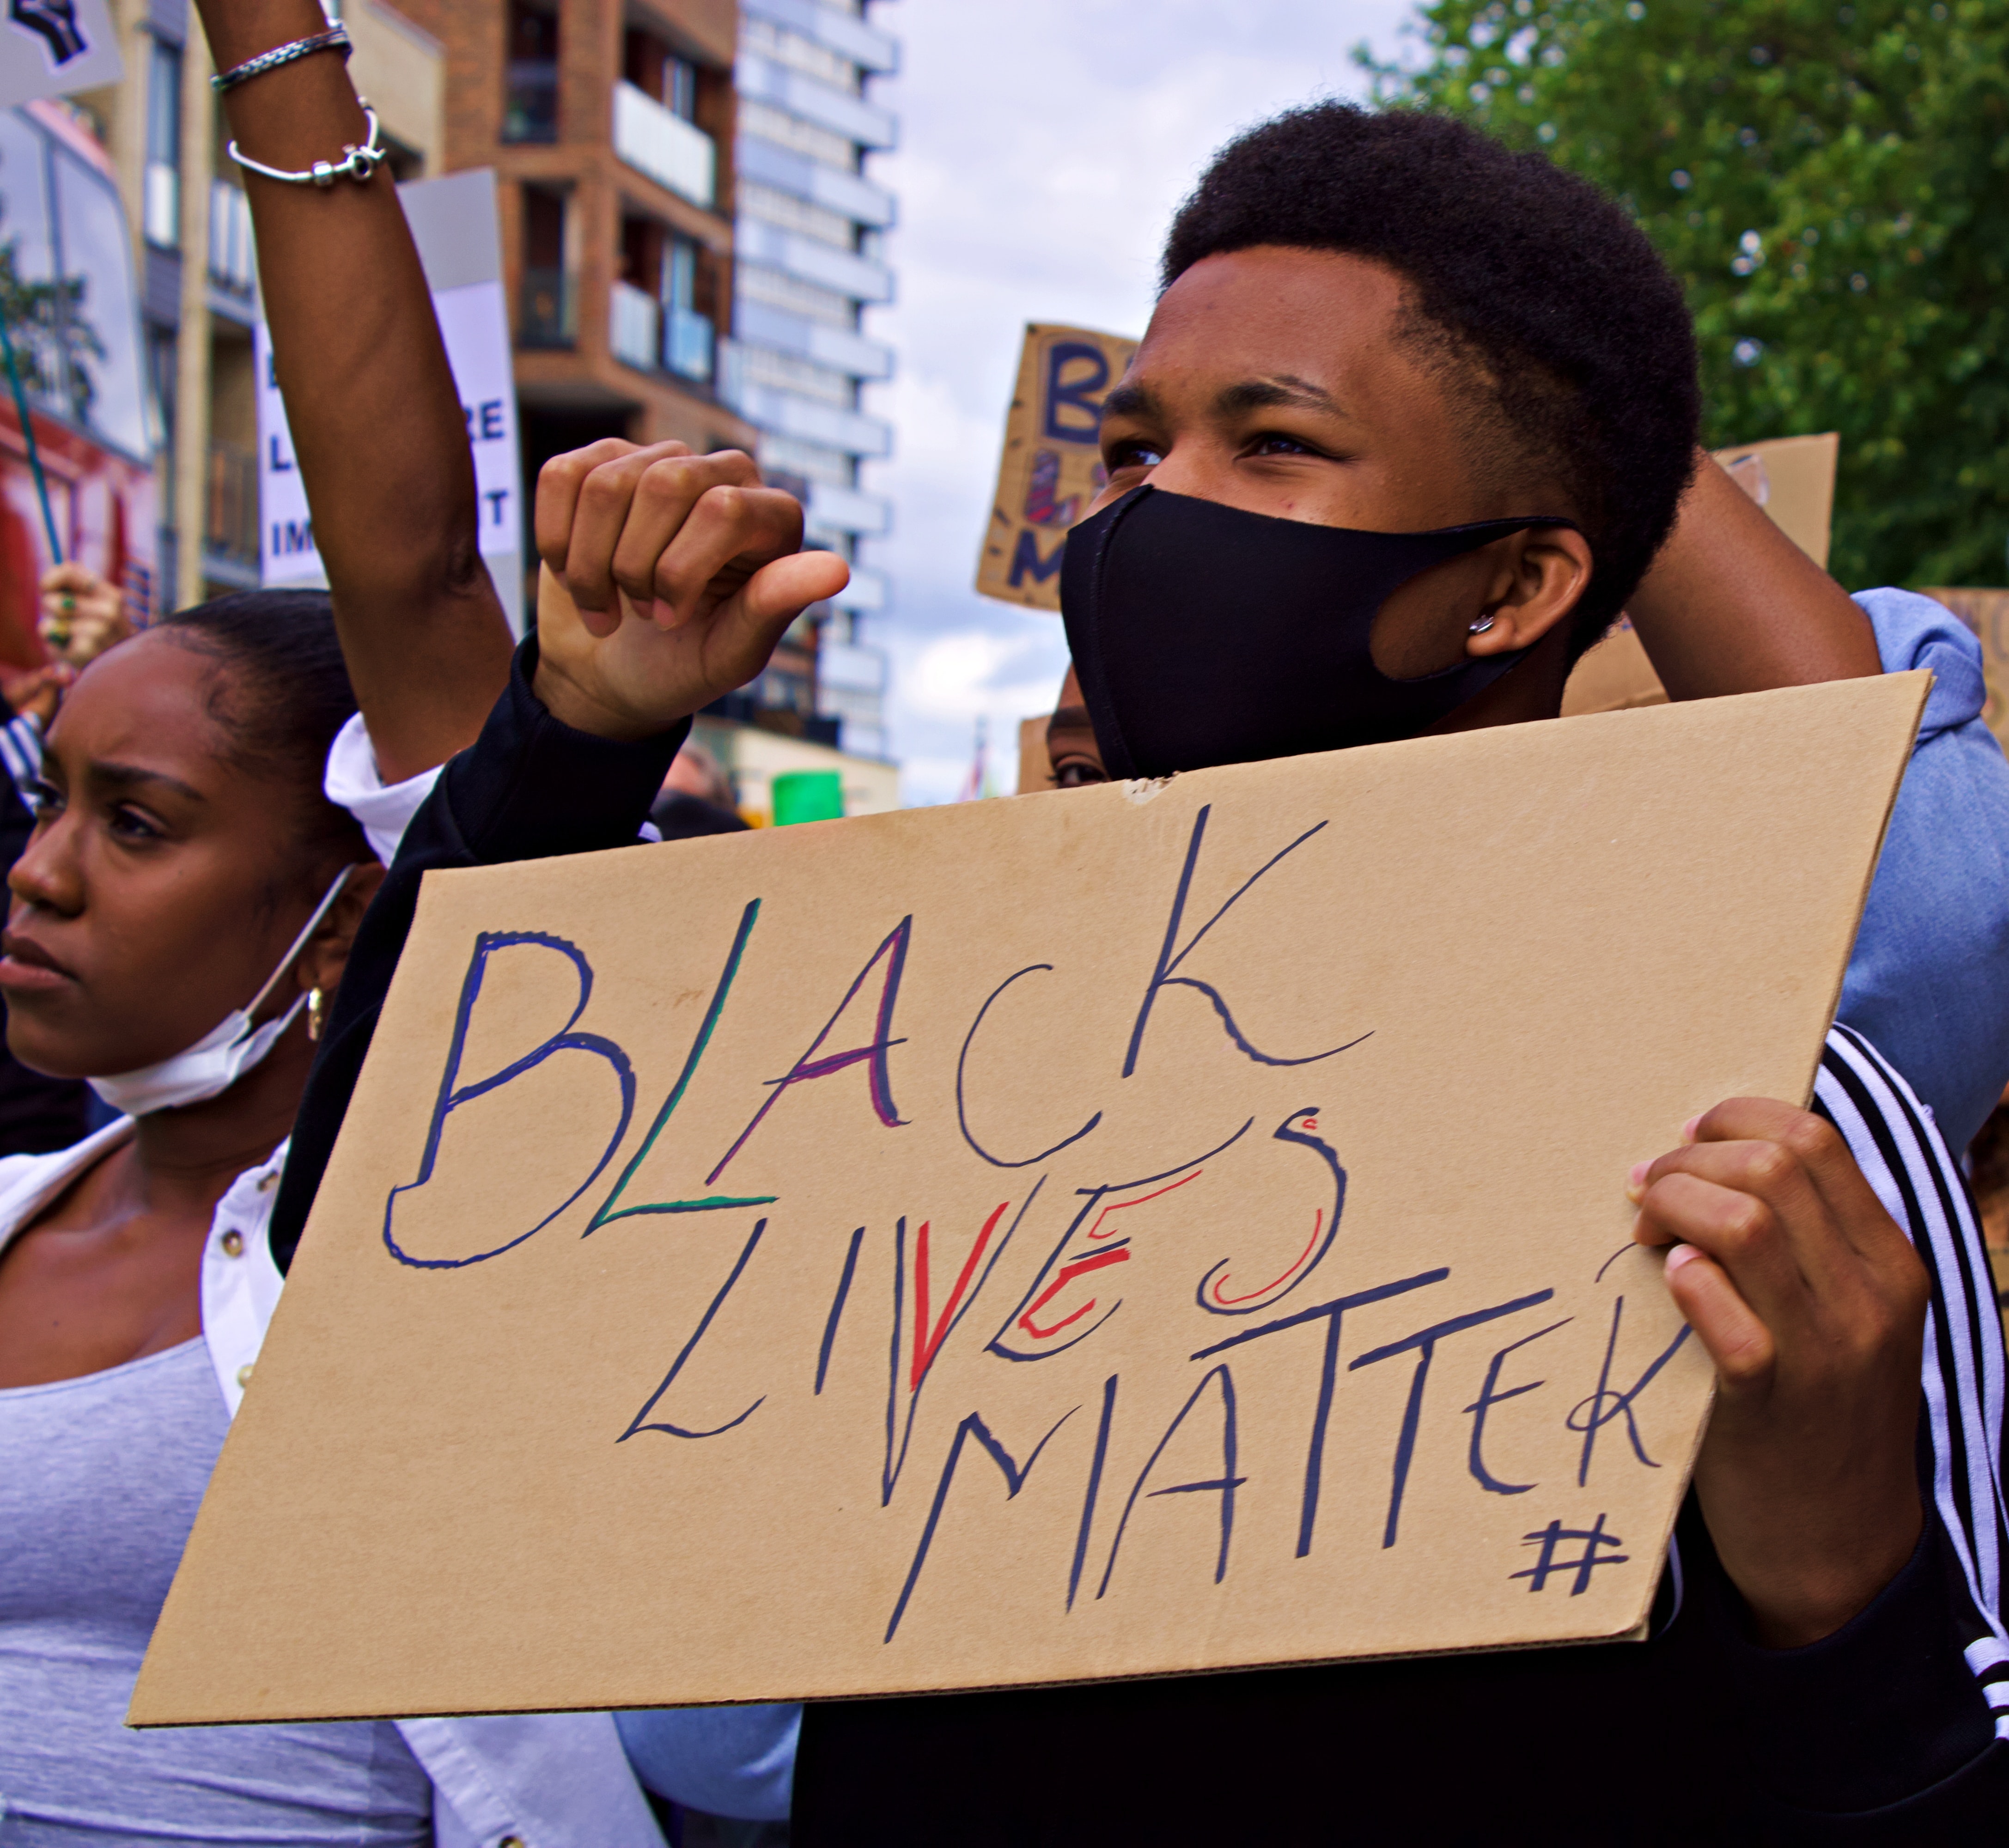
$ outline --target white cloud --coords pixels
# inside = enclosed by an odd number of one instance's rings
[[[1364,38],[1384,55],[1395,50],[1407,0],[1019,0],[1009,7],[963,0],[900,0],[873,7],[873,19],[903,40],[904,69],[874,95],[901,115],[902,146],[871,169],[901,196],[901,221],[890,243],[900,299],[870,317],[870,331],[899,349],[899,376],[873,394],[874,409],[895,423],[897,452],[867,478],[895,501],[896,529],[869,554],[894,579],[895,609],[867,631],[894,655],[893,732],[909,802],[951,800],[966,776],[977,714],[987,717],[996,780],[1012,787],[1017,720],[1051,707],[1067,658],[1058,618],[977,598],[971,586],[1023,324],[1049,320],[1139,333],[1150,313],[1157,248],[1171,213],[1214,149],[1237,129],[1314,96],[1365,89],[1350,52]]]

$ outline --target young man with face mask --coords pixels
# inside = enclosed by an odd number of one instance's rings
[[[1812,1114],[1741,1099],[1688,1125],[1685,1148],[1633,1177],[1642,1241],[1671,1248],[1667,1285],[1718,1365],[1720,1399],[1647,1644],[808,1709],[796,1776],[796,1839],[822,1843],[1392,1840],[1581,1843],[1962,1839],[2009,1793],[1988,1681],[2002,1673],[2000,1352],[1972,1225],[1952,1163],[1914,1099],[1865,1043],[1837,1034]],[[1555,716],[1570,666],[1625,605],[1673,526],[1695,460],[1695,354],[1680,291],[1622,214],[1579,182],[1444,121],[1324,105],[1266,125],[1224,153],[1173,226],[1158,312],[1103,422],[1109,488],[1068,540],[1062,604],[1083,703],[1109,773],[1141,777]],[[1724,692],[1772,683],[1727,655],[1768,626],[1726,622],[1726,606],[1782,588],[1740,582],[1690,530],[1634,608],[1645,629],[1663,603],[1716,598],[1717,655],[1673,637],[1677,692]],[[1710,473],[1689,493],[1689,515],[1738,518],[1734,489]],[[1846,599],[1802,582],[1784,586],[1848,622]],[[1926,1288],[1936,1351],[1918,1365]],[[1892,1242],[1889,1207],[1927,1262]]]
[[[1668,1250],[1667,1286],[1718,1368],[1719,1399],[1646,1643],[817,1707],[805,1714],[792,1825],[799,1843],[1419,1841],[1590,1843],[1968,1839],[2009,1797],[1990,1698],[2009,1662],[2000,1606],[2002,1350],[1958,1170],[1908,1089],[1859,1038],[1833,1037],[1812,1113],[1766,1099],[1728,1099],[1680,1131],[1681,1146],[1630,1177],[1642,1242]],[[1166,295],[1104,432],[1112,493],[1069,542],[1065,615],[1100,750],[1118,774],[1143,775],[1554,715],[1568,664],[1625,601],[1673,522],[1695,458],[1694,352],[1677,289],[1621,214],[1578,182],[1444,122],[1325,106],[1274,122],[1228,150],[1174,228]],[[480,741],[448,767],[364,924],[306,1101],[273,1222],[275,1253],[290,1255],[365,1051],[425,867],[572,851],[632,839],[692,712],[772,644],[816,568],[716,461],[610,443],[549,466],[539,487],[540,628]],[[480,838],[508,791],[559,791],[504,849]],[[1687,692],[1713,691],[1699,653]]]

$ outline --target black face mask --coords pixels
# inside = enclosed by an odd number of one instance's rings
[[[1407,681],[1389,678],[1374,665],[1369,649],[1373,623],[1387,597],[1418,573],[1518,530],[1575,522],[1548,516],[1498,519],[1413,534],[1362,531],[1268,517],[1143,486],[1075,526],[1067,537],[1061,601],[1072,657],[1107,769],[1112,777],[1156,777],[1214,765],[1260,760],[1410,737],[1423,731],[1508,673],[1529,651],[1518,650]]]

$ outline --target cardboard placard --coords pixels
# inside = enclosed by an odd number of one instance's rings
[[[1713,452],[1714,458],[1805,553],[1825,570],[1829,556],[1839,445],[1839,433],[1831,432],[1731,446]]]
[[[975,588],[982,594],[1051,611],[1059,608],[1059,566],[1066,530],[1082,516],[1106,480],[1098,450],[1101,400],[1127,369],[1139,342],[1100,331],[1052,324],[1028,324],[1008,422],[994,507],[980,551]]]
[[[1043,714],[1020,720],[1019,729],[1018,776],[1015,793],[1020,795],[1045,791],[1053,786],[1053,774],[1047,742],[1047,732],[1051,715]]]
[[[1803,551],[1825,569],[1829,554],[1839,439],[1837,432],[1780,439],[1718,450],[1713,457]],[[1566,684],[1561,710],[1565,717],[1664,703],[1667,695],[1632,622],[1624,618],[1578,661]]]
[[[1920,673],[1437,738],[1176,777],[431,876],[299,1255],[157,1630],[131,1708],[136,1724],[734,1701],[1050,1681],[1635,1635],[1646,1617],[1710,1392],[1710,1371],[1632,1231],[1625,1176],[1725,1095],[1805,1098],[1929,677]]]

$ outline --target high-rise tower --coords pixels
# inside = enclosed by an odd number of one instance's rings
[[[805,499],[810,540],[852,561],[852,582],[823,622],[815,648],[813,699],[819,717],[838,720],[845,751],[875,758],[888,755],[883,707],[886,657],[869,640],[870,618],[887,607],[885,579],[857,562],[859,542],[885,533],[891,522],[888,503],[859,487],[860,463],[890,454],[891,426],[860,409],[861,387],[892,375],[892,351],[860,330],[863,309],[891,299],[895,282],[882,245],[896,202],[865,172],[869,155],[894,145],[896,119],[869,97],[871,80],[897,68],[898,44],[867,18],[870,0],[741,0],[737,85],[735,337],[721,370],[720,395],[760,431],[759,456],[767,476]]]

